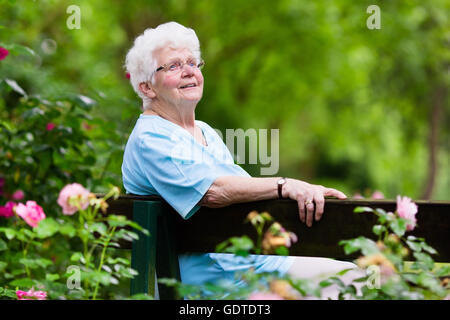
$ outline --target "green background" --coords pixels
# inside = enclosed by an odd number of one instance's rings
[[[50,97],[68,93],[82,94],[98,101],[91,113],[105,121],[97,125],[96,132],[109,133],[107,147],[98,148],[97,159],[93,165],[106,181],[122,186],[120,169],[124,146],[140,112],[141,102],[127,80],[123,66],[126,53],[136,37],[146,29],[168,21],[176,21],[195,30],[200,41],[203,59],[207,62],[203,72],[205,79],[204,95],[196,110],[196,118],[224,132],[226,128],[280,129],[280,169],[277,176],[288,176],[340,189],[350,196],[358,192],[369,197],[374,190],[379,190],[389,199],[399,194],[418,199],[450,200],[450,109],[449,98],[450,70],[450,2],[442,0],[424,1],[373,1],[227,0],[117,1],[107,0],[83,1],[58,1],[42,0],[12,1],[0,0],[0,42],[20,44],[32,48],[37,55],[28,57],[10,55],[0,63],[1,77],[15,79],[26,92]],[[370,15],[365,11],[373,3],[381,8],[381,30],[368,30],[366,22]],[[70,30],[67,26],[67,7],[74,4],[81,8],[81,28]],[[252,175],[259,176],[259,165],[243,165]],[[92,191],[103,191],[100,185]]]

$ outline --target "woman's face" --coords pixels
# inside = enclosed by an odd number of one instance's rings
[[[203,77],[201,71],[197,66],[193,66],[186,62],[196,61],[191,51],[185,48],[179,49],[174,49],[169,47],[165,47],[155,52],[155,58],[158,63],[157,68],[163,65],[169,66],[176,62],[180,62],[184,65],[178,71],[162,70],[155,72],[155,82],[152,86],[157,99],[163,102],[171,104],[177,104],[185,102],[194,102],[196,103],[201,99],[203,91]]]

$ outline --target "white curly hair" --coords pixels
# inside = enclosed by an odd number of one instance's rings
[[[139,83],[151,81],[154,85],[154,71],[157,67],[157,62],[154,56],[154,52],[160,48],[168,46],[175,49],[182,48],[188,48],[199,62],[201,58],[200,43],[194,30],[175,22],[167,22],[156,27],[147,29],[135,39],[133,46],[127,53],[125,61],[125,68],[129,75],[131,84],[134,90],[143,101],[143,110],[149,109],[151,104],[151,99],[145,96],[139,89]]]

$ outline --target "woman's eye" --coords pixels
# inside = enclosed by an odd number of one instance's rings
[[[177,70],[180,66],[181,64],[178,62],[176,62],[169,65],[169,70]]]

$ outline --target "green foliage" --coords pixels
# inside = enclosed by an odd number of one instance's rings
[[[436,255],[437,251],[426,243],[425,239],[416,237],[412,235],[405,236],[407,220],[399,216],[397,212],[393,213],[379,208],[373,209],[369,207],[356,207],[354,211],[360,214],[376,214],[378,218],[378,224],[374,226],[374,234],[379,237],[377,242],[362,236],[352,239],[339,241],[346,255],[360,252],[361,256],[355,261],[361,270],[365,270],[365,275],[345,283],[342,277],[353,269],[345,269],[324,279],[302,279],[292,277],[288,274],[281,277],[277,272],[271,273],[258,273],[252,269],[235,273],[234,281],[228,280],[223,280],[201,285],[190,285],[179,282],[173,279],[159,279],[160,283],[175,288],[179,298],[194,299],[247,299],[256,293],[270,293],[281,299],[323,298],[323,291],[332,285],[338,289],[337,299],[379,300],[396,300],[411,299],[415,300],[448,298],[450,294],[450,287],[448,280],[450,273],[449,264],[437,268],[431,255]],[[241,257],[248,257],[252,249],[264,246],[263,244],[256,244],[247,236],[231,238],[217,246],[216,251],[231,253]],[[268,213],[258,214],[252,211],[247,218],[257,230],[268,221],[273,221]],[[273,235],[273,227],[278,222],[274,222],[266,231]],[[277,247],[284,248],[288,254],[286,246]]]
[[[448,28],[450,20],[449,1],[381,2],[381,30],[367,30],[365,23],[368,16],[366,9],[372,2],[282,0],[278,1],[241,0],[219,1],[139,0],[111,5],[110,1],[8,1],[1,2],[0,46],[9,50],[9,55],[0,62],[0,179],[5,179],[0,205],[4,205],[16,190],[24,190],[26,200],[38,200],[48,217],[34,231],[23,225],[11,225],[0,219],[0,256],[0,271],[6,281],[30,285],[32,280],[27,272],[41,280],[38,285],[45,285],[56,299],[65,289],[63,273],[68,263],[85,261],[82,245],[94,231],[106,238],[95,244],[116,243],[107,226],[120,227],[126,222],[116,217],[81,230],[59,214],[55,199],[63,186],[74,181],[81,183],[94,192],[107,193],[110,184],[121,185],[121,164],[124,145],[142,105],[126,79],[123,67],[124,58],[134,39],[147,28],[173,20],[193,28],[199,37],[206,66],[203,70],[205,81],[204,95],[196,110],[196,117],[223,131],[227,128],[280,128],[280,172],[276,175],[289,176],[340,189],[349,195],[357,191],[380,190],[389,198],[397,194],[408,194],[416,198],[421,197],[433,166],[431,159],[436,158],[435,184],[432,199],[447,199],[450,186],[449,141],[449,56]],[[403,242],[416,260],[412,267],[416,270],[432,270],[434,251],[423,241],[408,237]],[[406,231],[406,221],[366,208],[379,216],[379,223],[373,227],[374,234],[383,240],[390,233],[404,239]],[[263,251],[262,230],[255,245],[243,237],[222,244],[221,250],[246,255],[250,250]],[[372,253],[375,249],[373,242],[358,238],[341,242],[347,252]],[[73,3],[81,7],[81,30],[71,30],[66,27],[67,7]],[[409,286],[391,286],[382,297],[377,290],[365,289],[365,297],[381,298],[392,297]],[[404,275],[409,282],[435,288],[436,281],[424,272],[420,277],[412,274]],[[85,269],[97,275],[102,287],[110,280],[104,270]],[[244,164],[244,168],[253,175],[259,175],[261,165]],[[134,234],[118,230],[114,234],[127,239],[133,238]],[[397,267],[401,267],[401,259],[394,253],[389,257]],[[0,288],[0,295],[13,296],[11,289]],[[401,247],[393,241],[390,248],[397,254]],[[275,247],[275,253],[286,254],[286,247]],[[437,138],[433,146],[428,142],[434,131]],[[51,130],[47,130],[48,123],[57,125]]]
[[[386,212],[381,209],[373,209],[365,207],[357,207],[354,212],[361,213],[375,213],[378,218],[378,224],[373,227],[374,234],[379,237],[378,243],[364,237],[359,237],[355,239],[341,241],[339,245],[343,245],[346,254],[360,251],[362,255],[356,262],[360,267],[364,268],[376,266],[378,273],[378,288],[368,288],[367,286],[362,288],[362,296],[357,296],[355,292],[351,295],[359,299],[442,299],[448,296],[450,287],[442,282],[441,278],[450,275],[448,265],[437,269],[431,255],[436,255],[437,251],[426,243],[425,239],[416,237],[412,235],[405,236],[407,229],[407,220],[401,217],[397,213]],[[414,258],[409,270],[405,270],[406,260]],[[349,293],[347,286],[343,286],[341,292]]]
[[[112,287],[119,285],[119,281],[127,282],[138,273],[130,267],[130,260],[122,257],[115,248],[119,247],[119,241],[138,239],[138,235],[132,230],[136,229],[148,235],[148,231],[143,229],[137,224],[128,220],[123,216],[111,214],[104,216],[99,209],[105,207],[97,204],[105,204],[107,199],[112,196],[118,197],[117,187],[101,199],[91,198],[86,210],[80,209],[76,216],[67,216],[56,219],[50,217],[41,220],[36,227],[30,228],[21,217],[15,216],[8,219],[6,227],[0,228],[0,269],[1,273],[0,282],[0,297],[16,298],[11,290],[38,288],[47,292],[47,298],[54,299],[88,299],[113,298],[119,296]],[[72,245],[68,248],[61,248],[59,244],[64,242]],[[59,250],[65,250],[57,261],[55,255]],[[140,295],[135,299],[147,299],[148,297]],[[74,288],[68,287],[74,281]]]
[[[280,128],[280,176],[290,176],[338,188],[350,195],[357,191],[380,190],[390,199],[397,194],[407,194],[417,199],[422,196],[430,166],[429,138],[433,127],[430,121],[435,99],[441,87],[448,88],[450,79],[446,71],[449,60],[448,28],[450,7],[446,0],[379,3],[381,14],[381,30],[369,30],[366,26],[366,9],[372,2],[282,0],[278,1],[240,0],[221,1],[217,0],[188,1],[142,0],[112,4],[105,0],[93,1],[2,1],[0,37],[12,54],[0,63],[0,72],[5,78],[14,79],[30,95],[38,93],[45,97],[57,97],[69,92],[78,92],[99,102],[92,112],[107,121],[98,127],[97,133],[107,130],[116,137],[96,148],[98,172],[105,166],[109,169],[104,175],[113,185],[120,185],[120,167],[123,147],[140,110],[141,103],[127,81],[123,67],[125,55],[135,37],[146,29],[172,19],[193,28],[200,39],[203,57],[206,61],[204,97],[197,107],[196,116],[217,128]],[[442,106],[439,118],[436,163],[438,168],[433,198],[447,200],[450,185],[449,158],[449,92],[438,98]],[[67,7],[73,3],[81,8],[81,30],[71,30],[66,27]],[[247,164],[243,167],[253,175],[259,175],[260,165]],[[53,49],[48,51],[48,42],[54,41]]]
[[[48,99],[38,95],[28,95],[16,81],[4,78],[0,83],[0,150],[0,176],[5,179],[5,194],[10,195],[17,190],[26,190],[25,195],[27,199],[40,199],[46,209],[55,209],[57,194],[64,185],[72,181],[91,186],[98,184],[101,177],[96,172],[95,166],[97,161],[96,150],[88,131],[92,123],[100,123],[99,119],[92,118],[89,113],[95,104],[93,100],[85,96],[74,94],[67,94],[57,99]],[[107,136],[97,138],[107,140]]]

